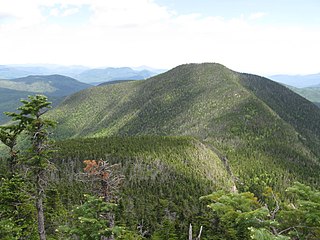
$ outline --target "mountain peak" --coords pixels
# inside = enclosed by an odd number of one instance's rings
[[[166,72],[143,81],[134,81],[91,88],[71,96],[57,108],[51,112],[51,116],[60,122],[56,132],[59,137],[96,137],[121,135],[125,136],[146,135],[192,136],[212,146],[228,158],[233,165],[238,167],[238,162],[251,168],[245,170],[239,167],[239,171],[247,171],[240,181],[249,181],[264,169],[264,164],[268,165],[270,174],[274,174],[273,169],[281,169],[281,174],[287,177],[274,179],[274,186],[287,186],[291,178],[290,171],[297,172],[294,180],[303,180],[312,185],[320,170],[317,160],[320,155],[320,134],[318,126],[320,119],[320,109],[305,99],[279,84],[265,78],[254,75],[235,72],[218,63],[203,63],[201,64],[184,64]],[[301,167],[301,162],[310,169],[317,169],[306,177],[304,171],[296,171]]]

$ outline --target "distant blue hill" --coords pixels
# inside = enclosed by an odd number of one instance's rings
[[[275,75],[268,77],[271,79],[277,82],[287,85],[299,88],[309,87],[313,87],[317,86],[320,87],[320,73],[316,74],[304,75]]]
[[[8,79],[22,77],[29,75],[30,75],[30,72],[24,70],[18,69],[11,67],[3,65],[0,65],[0,79]]]
[[[115,68],[95,69],[91,69],[83,72],[76,76],[74,77],[77,79],[82,82],[99,84],[100,83],[119,80],[140,80],[148,78],[154,76],[158,74],[157,72],[152,72],[148,70],[133,70],[132,68],[126,67],[123,67],[119,68]]]
[[[30,75],[62,75],[74,78],[82,82],[89,83],[95,85],[106,82],[120,80],[140,80],[148,78],[156,75],[165,71],[161,69],[156,69],[145,66],[138,67],[133,69],[128,67],[114,68],[110,67],[106,68],[90,68],[82,66],[66,66],[46,64],[32,65],[22,65],[0,65],[0,79],[12,79],[17,78],[26,77]]]

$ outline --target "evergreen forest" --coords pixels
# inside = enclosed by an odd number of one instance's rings
[[[31,95],[21,100],[19,107],[3,114],[9,121],[0,127],[0,239],[60,239],[107,240],[111,239],[218,240],[244,240],[248,239],[265,240],[320,240],[320,108],[287,88],[266,78],[250,74],[236,72],[216,63],[199,64],[185,64],[151,78],[139,81],[124,81],[88,88],[70,95],[57,106],[52,107],[51,99],[43,95]]]

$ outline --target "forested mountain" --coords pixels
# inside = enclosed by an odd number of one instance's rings
[[[219,64],[206,63],[181,65],[167,72],[145,80],[103,85],[86,89],[69,96],[57,107],[42,117],[59,122],[52,135],[56,140],[51,150],[51,164],[34,165],[48,159],[48,154],[36,155],[25,163],[21,160],[16,163],[22,173],[31,166],[35,172],[41,168],[47,171],[46,180],[49,185],[42,186],[44,203],[47,235],[54,239],[76,238],[101,239],[101,235],[113,234],[121,239],[187,239],[189,223],[193,224],[195,231],[204,226],[201,239],[282,239],[319,239],[319,194],[320,182],[319,176],[320,168],[320,109],[310,102],[287,88],[271,80],[254,75],[235,72]],[[34,175],[12,176],[1,180],[0,191],[6,201],[0,201],[0,206],[7,211],[0,230],[4,229],[9,237],[11,229],[35,236],[35,227],[29,197],[11,190],[13,185],[26,190],[29,186],[28,178],[37,183]],[[34,120],[29,120],[28,106],[26,120],[16,127],[5,126],[0,135],[2,139],[7,140],[7,148],[2,147],[1,155],[8,154],[7,161],[0,161],[0,175],[6,177],[8,173],[8,161],[16,158],[16,152],[9,149],[13,139],[20,126],[31,132],[33,149],[40,145],[33,140],[36,135],[30,124],[46,123],[39,114],[40,108],[34,115]],[[20,226],[21,220],[20,211],[11,218],[12,208],[10,200],[19,197],[15,202],[28,207],[24,213],[32,223]],[[18,154],[23,159],[31,153],[24,150],[28,144],[22,134]],[[119,203],[111,216],[111,205],[102,205],[103,200],[104,204]],[[101,198],[88,197],[87,193],[94,194]],[[119,179],[119,185],[112,185],[114,180]],[[124,226],[128,234],[120,231]]]
[[[132,82],[91,88],[68,97],[58,108],[51,112],[50,117],[55,118],[59,123],[56,133],[57,138],[81,137],[96,137],[122,135],[190,135],[195,137],[218,150],[229,159],[232,168],[235,174],[239,179],[239,187],[256,192],[261,190],[263,184],[268,184],[279,190],[283,189],[293,181],[297,180],[311,184],[315,186],[319,184],[318,174],[320,169],[319,160],[319,140],[320,135],[318,125],[320,121],[320,110],[313,104],[279,84],[258,76],[234,72],[219,64],[208,64],[183,65],[144,81]]]
[[[319,106],[320,106],[320,86],[318,85],[316,85],[311,87],[297,88],[289,86],[287,86],[288,88],[302,96],[315,104]]]
[[[20,104],[19,101],[21,98],[25,98],[29,95],[38,94],[45,94],[49,96],[51,101],[56,105],[66,96],[84,89],[92,86],[91,85],[80,82],[72,78],[60,75],[33,75],[31,76],[7,80],[0,80],[0,112],[10,111],[17,108]],[[0,116],[0,123],[8,120],[2,113]]]

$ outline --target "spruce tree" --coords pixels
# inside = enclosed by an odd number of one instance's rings
[[[19,113],[7,113],[8,116],[12,117],[12,120],[17,122],[18,129],[27,133],[31,141],[31,146],[29,150],[29,155],[25,162],[25,167],[29,168],[30,176],[35,187],[35,194],[38,224],[38,232],[41,240],[45,240],[46,238],[43,202],[45,191],[45,187],[47,183],[46,177],[47,173],[53,165],[49,160],[50,148],[48,137],[49,133],[47,129],[54,126],[55,122],[43,118],[43,114],[49,110],[51,104],[45,95],[38,95],[34,96],[28,96],[29,100],[20,100],[24,104],[18,108]]]

